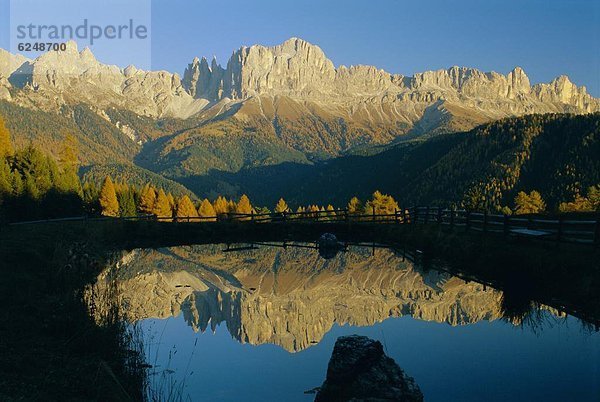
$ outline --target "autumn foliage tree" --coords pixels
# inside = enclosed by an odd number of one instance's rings
[[[172,206],[167,195],[163,189],[160,189],[157,195],[155,203],[153,208],[152,213],[158,217],[163,218],[172,218],[173,214]]]
[[[284,213],[289,211],[290,209],[288,205],[284,199],[282,198],[281,197],[275,207],[275,212],[278,213]]]
[[[12,155],[14,151],[11,140],[9,131],[6,127],[3,119],[0,115],[0,159]]]
[[[354,215],[361,215],[365,213],[365,209],[363,204],[357,197],[353,197],[349,202],[347,206],[348,212],[349,214]]]
[[[546,205],[539,192],[533,190],[528,194],[522,191],[517,194],[514,201],[516,214],[534,214],[542,212],[546,209]]]
[[[220,196],[215,200],[213,204],[213,208],[216,215],[220,215],[227,214],[229,211],[229,207],[228,202],[224,197]]]
[[[100,191],[99,202],[101,210],[101,214],[105,216],[114,217],[119,216],[119,205],[115,189],[114,184],[110,176],[107,176],[104,181]]]
[[[148,184],[141,190],[140,196],[139,205],[138,207],[141,213],[146,214],[153,214],[154,207],[156,200],[156,193],[153,187]]]
[[[572,201],[560,203],[559,208],[559,212],[583,212],[600,211],[600,185],[598,186],[592,186],[589,188],[585,197],[577,193]]]
[[[397,203],[392,196],[384,194],[376,190],[373,194],[372,199],[367,202],[365,207],[366,213],[374,213],[378,215],[394,214],[399,208]]]
[[[202,221],[216,221],[216,218],[217,214],[213,206],[213,205],[208,199],[204,199],[201,204],[198,212],[200,217],[206,218],[210,218],[209,219],[205,219]]]
[[[335,208],[330,204],[329,204],[326,209],[326,216],[328,220],[335,220],[336,215]]]
[[[177,204],[176,215],[177,218],[181,218],[198,217],[198,212],[196,208],[190,198],[186,195],[182,196]]]
[[[253,213],[253,208],[251,204],[250,199],[245,194],[240,197],[240,199],[236,206],[236,213],[240,214],[244,214],[248,215]],[[246,220],[251,218],[242,218]]]

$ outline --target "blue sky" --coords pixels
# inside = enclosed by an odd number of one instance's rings
[[[378,0],[361,1],[321,0],[237,0],[223,1],[153,0],[152,5],[152,68],[182,73],[186,65],[196,56],[216,57],[224,65],[232,51],[240,46],[256,44],[273,45],[293,36],[300,37],[320,46],[336,65],[370,64],[394,73],[410,75],[416,72],[459,65],[506,73],[518,65],[525,69],[532,82],[546,82],[561,74],[568,74],[576,84],[587,86],[590,93],[600,97],[600,2],[591,0],[580,1],[534,0],[488,0],[472,1],[425,0],[419,1]],[[8,0],[0,0],[0,47],[9,48]],[[130,63],[131,55],[126,52],[102,52],[100,60],[125,66]]]

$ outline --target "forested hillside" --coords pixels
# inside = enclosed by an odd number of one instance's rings
[[[242,171],[238,174],[214,173],[207,178],[197,178],[197,187],[190,181],[187,185],[201,193],[215,182],[227,182],[261,202],[269,204],[280,194],[285,194],[290,201],[299,203],[328,202],[340,205],[354,195],[365,198],[377,189],[392,195],[403,205],[454,205],[480,209],[498,210],[504,206],[511,206],[518,191],[539,191],[550,209],[556,209],[560,202],[573,201],[578,194],[584,195],[590,186],[600,184],[600,114],[580,115],[546,114],[506,119],[478,127],[469,132],[444,135],[421,142],[404,143],[374,156],[350,156],[332,160],[312,166],[302,166],[291,164]]]
[[[63,107],[61,113],[42,112],[0,101],[0,115],[7,116],[6,122],[16,146],[21,149],[31,143],[58,158],[65,140],[70,134],[76,141],[83,180],[98,183],[106,176],[138,186],[148,183],[177,195],[214,199],[221,195],[234,198],[247,194],[261,205],[273,205],[282,196],[294,205],[327,204],[342,206],[354,195],[366,200],[376,189],[390,194],[403,205],[453,205],[476,209],[499,210],[503,207],[513,207],[516,193],[538,191],[550,210],[556,210],[561,203],[573,202],[586,195],[590,187],[600,184],[600,113],[581,115],[559,114],[532,115],[506,119],[480,126],[468,132],[449,134],[384,146],[356,149],[354,155],[322,160],[287,146],[278,132],[255,131],[234,120],[215,120],[206,122],[176,119],[153,119],[122,110],[110,109],[104,114],[95,112],[87,106]]]
[[[32,144],[52,153],[56,157],[60,151],[61,144],[67,135],[72,135],[77,139],[79,150],[80,160],[85,165],[93,163],[113,163],[131,160],[141,147],[131,140],[116,127],[92,111],[86,106],[63,107],[60,113],[48,112],[18,106],[8,102],[0,101],[0,114],[4,119],[16,146],[20,147]]]
[[[108,165],[98,165],[82,168],[80,172],[83,182],[101,183],[105,177],[109,176],[117,182],[126,183],[133,186],[142,187],[148,183],[152,183],[155,187],[164,189],[166,192],[171,193],[175,196],[189,195],[193,200],[196,196],[192,192],[182,185],[153,172],[147,170],[130,164],[125,165],[121,164],[110,164]]]

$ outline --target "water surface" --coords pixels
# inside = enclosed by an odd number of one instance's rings
[[[315,249],[258,246],[250,249],[212,245],[133,251],[125,256],[119,269],[119,283],[128,319],[139,324],[145,336],[149,364],[154,366],[156,384],[174,383],[177,390],[193,400],[220,401],[311,401],[315,396],[303,393],[322,384],[336,337],[352,334],[366,335],[383,343],[387,352],[419,385],[427,401],[600,401],[600,334],[576,318],[568,317],[549,307],[536,305],[529,314],[504,318],[503,293],[475,282],[468,282],[444,272],[424,268],[392,250],[352,247],[331,259],[323,259]]]

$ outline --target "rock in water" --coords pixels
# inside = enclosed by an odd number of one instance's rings
[[[326,379],[316,397],[314,402],[349,401],[403,401],[410,402],[423,401],[423,396],[414,379],[406,375],[393,359],[385,355],[381,342],[361,336],[353,335],[338,338],[335,345],[328,367]]]
[[[326,234],[321,235],[318,241],[318,246],[319,254],[325,259],[331,259],[335,257],[342,247],[338,241],[337,237],[333,234],[329,233],[324,233]]]
[[[326,234],[321,235],[318,241],[318,243],[319,247],[326,248],[339,248],[339,243],[337,238],[334,234],[328,233],[324,233]]]

